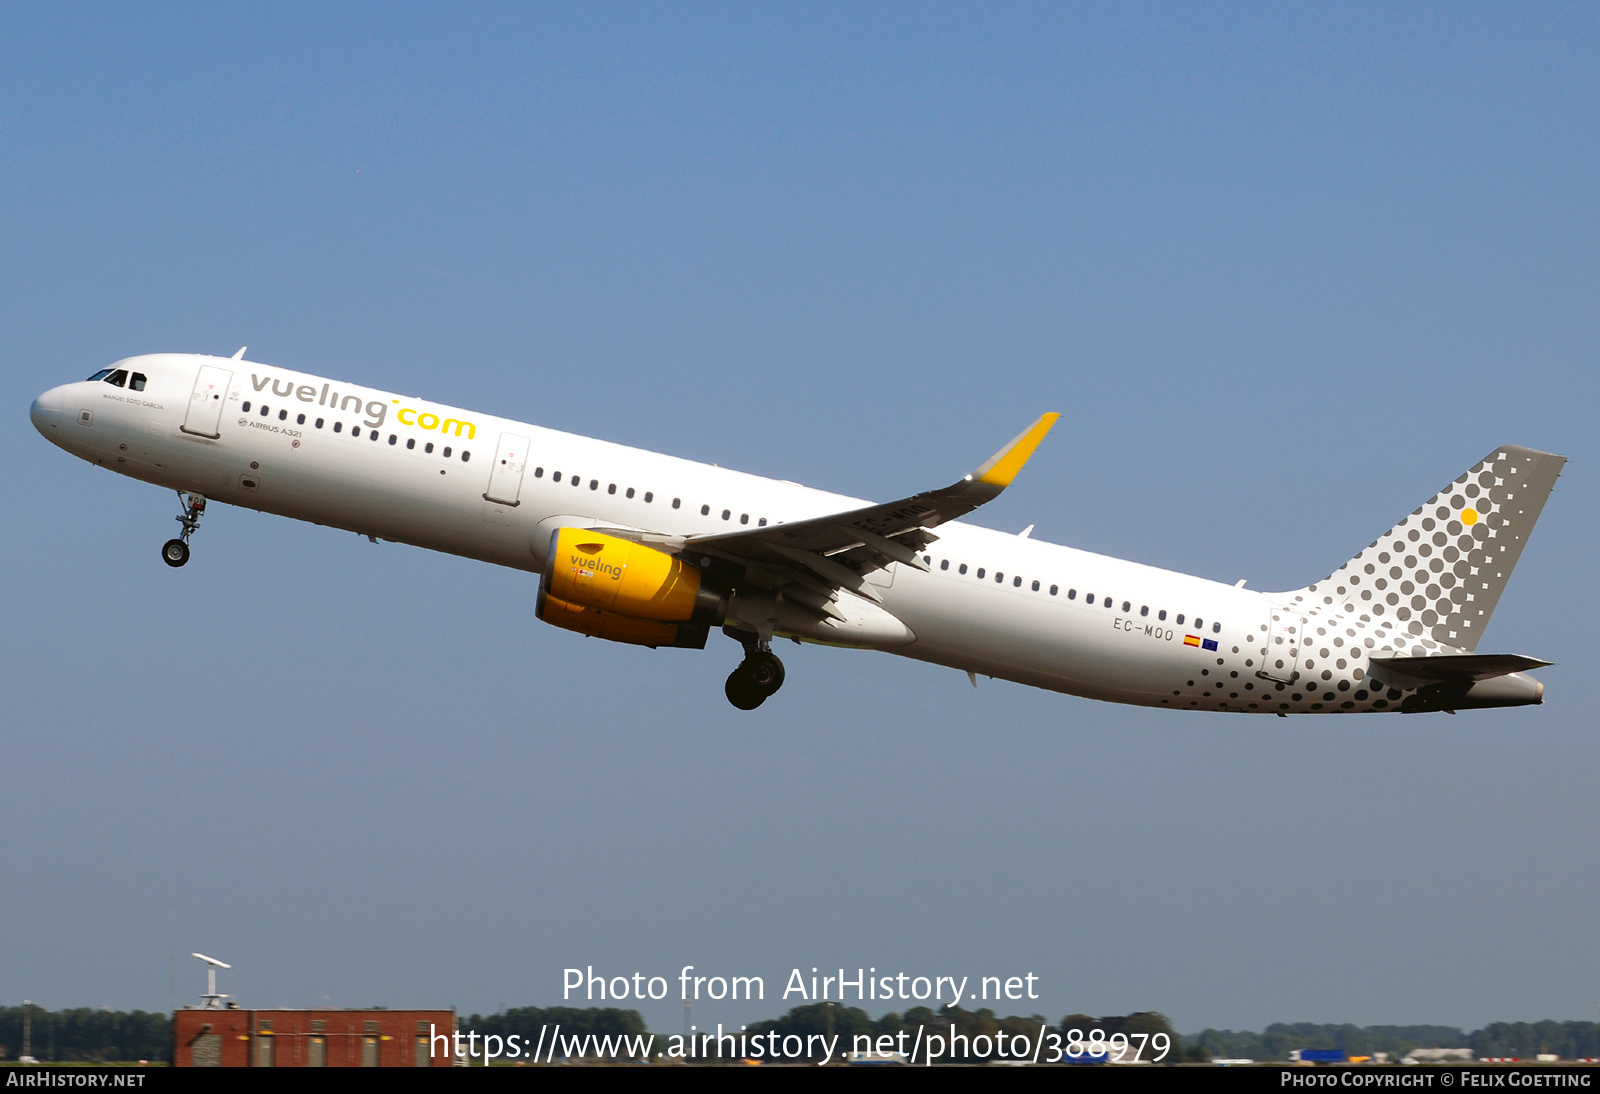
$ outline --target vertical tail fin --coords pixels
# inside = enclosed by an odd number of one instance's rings
[[[1300,591],[1306,600],[1396,621],[1400,630],[1470,652],[1474,651],[1565,462],[1565,457],[1516,446],[1497,448],[1324,580]]]

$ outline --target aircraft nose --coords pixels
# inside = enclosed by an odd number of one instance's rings
[[[48,437],[52,429],[59,421],[62,403],[61,388],[54,388],[40,395],[34,400],[30,409],[30,418],[36,429],[42,434]]]

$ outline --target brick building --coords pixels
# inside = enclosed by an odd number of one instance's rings
[[[453,1061],[454,1010],[303,1010],[295,1009],[187,1008],[174,1013],[174,1067],[450,1067]]]

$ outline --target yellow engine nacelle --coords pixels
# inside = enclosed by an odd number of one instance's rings
[[[727,613],[727,595],[706,585],[699,570],[662,551],[605,534],[574,528],[560,528],[553,532],[541,586],[541,606],[546,599],[571,608],[592,610],[610,617],[625,617],[638,623],[693,624],[703,628],[720,624]],[[571,618],[558,609],[541,607],[540,619]],[[594,634],[592,621],[571,628]],[[678,644],[669,640],[644,644]],[[618,637],[619,642],[636,640]],[[607,624],[614,630],[621,625]]]
[[[613,641],[650,646],[704,649],[710,629],[704,624],[682,623],[667,623],[612,614],[570,603],[549,595],[542,589],[536,607],[536,617],[552,625],[587,635]]]

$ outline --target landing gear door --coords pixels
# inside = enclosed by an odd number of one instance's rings
[[[1276,606],[1270,608],[1265,645],[1262,651],[1262,667],[1258,674],[1262,678],[1291,684],[1297,677],[1298,656],[1305,624],[1304,618],[1296,611]]]
[[[488,501],[513,507],[520,504],[519,496],[529,449],[530,439],[506,433],[502,433],[491,470],[491,476],[488,487],[483,496]]]
[[[185,433],[214,439],[220,436],[220,420],[224,407],[224,401],[231,379],[232,371],[211,365],[205,365],[200,368],[191,396],[184,421],[180,428]]]

